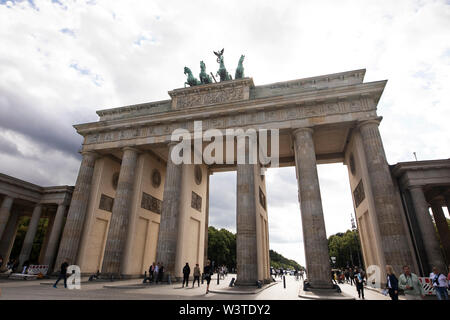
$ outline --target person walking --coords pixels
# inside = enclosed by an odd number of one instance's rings
[[[390,296],[393,301],[397,301],[398,299],[398,280],[391,265],[386,265],[387,281],[387,288],[389,296]]]
[[[440,271],[437,267],[433,267],[432,270],[433,271],[430,275],[431,280],[437,296],[438,300],[448,300],[448,283],[447,278],[444,274],[440,273]]]
[[[53,286],[54,288],[58,288],[57,287],[58,282],[62,279],[64,280],[64,287],[67,288],[67,269],[69,265],[67,261],[65,261],[61,264],[60,271],[59,275],[56,281]]]
[[[204,268],[204,277],[207,283],[206,294],[210,293],[209,292],[209,287],[211,279],[212,271],[211,263],[210,260],[207,260],[207,263],[205,267]]]
[[[200,285],[200,279],[201,271],[199,267],[199,266],[198,262],[194,268],[193,275],[194,276],[193,285],[192,287],[194,287],[196,280],[198,283],[198,288]]]
[[[304,271],[302,270],[300,270],[300,277],[303,281],[304,279]]]
[[[354,280],[354,273],[352,267],[349,272],[350,284],[352,286],[353,286]]]
[[[407,300],[419,300],[423,299],[425,295],[423,288],[418,279],[417,275],[410,272],[410,267],[405,265],[403,268],[403,273],[399,277],[398,281],[398,285],[399,289],[404,290],[405,296]]]
[[[364,294],[364,287],[365,277],[365,273],[362,269],[358,269],[358,267],[355,271],[354,279],[359,298],[365,299]]]
[[[158,281],[161,282],[163,281],[164,269],[164,267],[162,263],[160,263],[158,275]]]
[[[159,272],[160,264],[158,261],[157,264],[155,265],[154,272],[154,276],[155,282],[157,285],[159,277]]]
[[[183,273],[183,282],[182,286],[183,288],[186,282],[186,287],[188,287],[188,284],[190,272],[190,267],[189,265],[187,261],[182,271]]]
[[[153,262],[149,269],[149,273],[150,283],[154,282],[154,277],[155,269],[156,265],[155,262]]]

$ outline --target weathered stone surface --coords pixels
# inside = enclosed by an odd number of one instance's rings
[[[44,259],[43,264],[51,266],[54,260],[54,259],[57,252],[58,242],[60,238],[63,227],[64,217],[66,210],[66,206],[67,205],[63,204],[58,205],[58,206],[53,225],[51,229],[47,247]]]
[[[21,268],[25,262],[29,259],[32,249],[33,243],[37,230],[42,211],[42,205],[38,204],[35,207],[29,224],[19,257],[20,262],[19,267]]]
[[[400,273],[403,265],[413,265],[412,256],[407,239],[406,227],[402,220],[401,214],[402,212],[395,197],[397,191],[394,186],[387,161],[378,127],[380,120],[369,120],[360,123],[359,128],[361,134],[367,166],[373,198],[377,220],[379,227],[381,239],[381,247],[384,253],[385,263],[393,266],[395,271]]]
[[[61,265],[65,260],[69,263],[75,263],[81,238],[83,228],[90,194],[92,178],[96,159],[99,156],[93,152],[84,152],[80,168],[72,198],[64,229],[63,234],[59,248],[57,260],[55,264],[57,266]]]
[[[12,197],[6,196],[5,197],[2,202],[0,209],[0,239],[1,239],[7,224],[11,213],[11,209],[13,204],[14,199]]]
[[[308,279],[312,287],[319,288],[331,288],[332,286],[330,275],[331,274],[328,251],[328,244],[323,213],[316,163],[316,158],[313,139],[313,130],[310,128],[301,128],[294,131],[296,163],[298,178],[299,196],[301,212],[306,265]]]
[[[445,268],[445,264],[441,252],[439,242],[437,238],[433,223],[428,209],[428,204],[426,201],[422,188],[419,186],[414,186],[409,189],[414,206],[416,217],[419,223],[421,234],[427,257],[428,263],[428,269],[431,270],[434,265],[440,268]]]
[[[256,204],[257,202],[255,190],[255,165],[249,164],[237,164],[237,205],[236,220],[237,224],[236,247],[237,274],[236,285],[255,285],[258,280],[258,266],[257,247]]]
[[[0,265],[0,269],[1,271],[3,267],[5,267],[10,257],[10,253],[12,249],[18,225],[18,215],[16,214],[11,214],[7,225],[0,242],[0,254],[3,258],[3,265]]]
[[[433,215],[442,245],[446,259],[450,261],[450,232],[446,217],[445,216],[440,202],[435,202],[433,201],[431,205]],[[445,266],[441,266],[439,270],[444,271],[446,270]]]
[[[123,151],[123,155],[118,184],[111,217],[101,272],[108,275],[120,275],[122,272],[121,264],[127,236],[126,232],[128,228],[129,216],[131,214],[132,198],[133,198],[135,173],[139,151],[136,149],[126,147]]]
[[[182,165],[177,165],[172,162],[170,155],[175,144],[169,144],[169,154],[167,163],[166,178],[165,182],[161,218],[157,248],[157,261],[163,263],[165,270],[165,275],[175,275],[175,266],[177,251],[178,229],[178,222],[180,203],[182,169]]]

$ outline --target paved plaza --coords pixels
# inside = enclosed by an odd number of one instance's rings
[[[1,295],[0,300],[98,300],[156,300],[160,299],[169,300],[309,300],[298,297],[301,286],[301,281],[296,281],[293,276],[286,276],[286,288],[284,288],[281,278],[277,278],[276,283],[263,290],[258,290],[253,287],[247,290],[257,293],[242,294],[243,289],[239,288],[237,293],[216,293],[226,290],[230,281],[236,275],[228,275],[225,280],[221,280],[217,286],[217,278],[212,278],[209,294],[205,294],[206,283],[198,287],[181,288],[181,284],[150,284],[143,285],[141,279],[136,279],[111,282],[87,282],[87,278],[82,278],[80,290],[74,290],[64,289],[63,283],[59,283],[57,289],[53,288],[54,279],[38,280],[0,280]],[[391,300],[377,292],[365,289],[365,300]],[[347,284],[340,284],[342,291],[348,297],[358,298],[356,288]]]

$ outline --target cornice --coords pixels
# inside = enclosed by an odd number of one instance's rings
[[[250,113],[288,105],[296,105],[320,103],[358,97],[373,97],[377,103],[385,87],[387,80],[364,83],[303,92],[289,95],[284,95],[264,98],[234,102],[217,105],[200,106],[187,109],[181,109],[147,115],[140,115],[134,118],[130,117],[125,119],[109,120],[80,124],[74,126],[78,133],[84,136],[90,133],[94,133],[112,130],[150,125],[154,124],[169,123],[227,115],[231,116],[235,114]]]

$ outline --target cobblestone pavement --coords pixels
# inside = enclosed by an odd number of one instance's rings
[[[301,285],[301,281],[296,281],[293,276],[286,276],[286,288],[284,288],[281,278],[276,278],[276,284],[262,291],[255,294],[235,294],[213,293],[205,294],[206,288],[206,283],[198,287],[181,288],[181,284],[174,284],[142,285],[142,280],[138,279],[110,282],[92,282],[86,283],[86,279],[82,278],[81,289],[65,290],[61,281],[56,289],[52,287],[54,280],[0,280],[0,287],[1,291],[0,300],[8,300],[12,299],[21,300],[31,300],[35,299],[54,300],[70,300],[74,299],[105,300],[123,299],[144,300],[171,299],[181,300],[185,299],[200,300],[303,300],[297,296]],[[234,275],[229,275],[225,280],[221,280],[218,286],[215,277],[211,280],[210,290],[226,288]],[[367,300],[382,299],[390,299],[377,292],[366,290],[365,295]],[[345,294],[357,297],[356,288],[344,283],[341,288]]]

